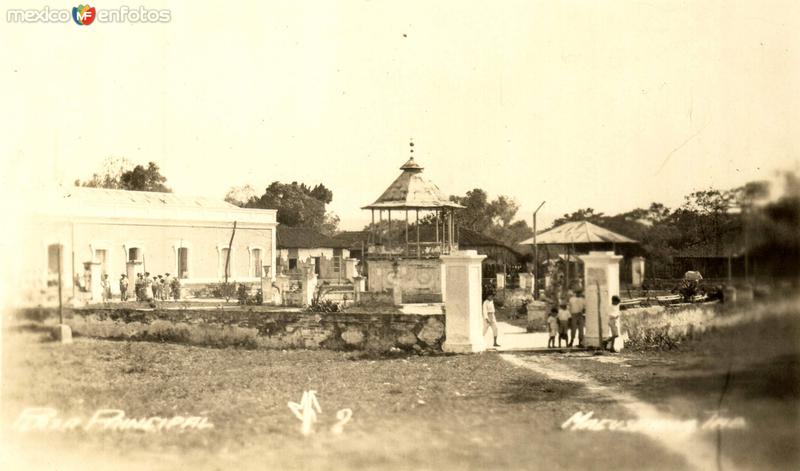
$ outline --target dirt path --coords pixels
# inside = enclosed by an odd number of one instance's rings
[[[515,366],[522,367],[556,380],[580,383],[596,396],[601,395],[618,403],[631,413],[638,421],[663,424],[671,422],[680,423],[681,419],[659,411],[652,405],[642,402],[632,395],[611,387],[605,386],[565,365],[556,358],[544,355],[524,355],[504,353],[499,356]],[[726,458],[718,458],[717,450],[714,444],[691,432],[684,433],[666,432],[660,427],[641,427],[638,431],[671,451],[684,457],[689,465],[700,470],[711,470],[716,469],[733,470],[738,468]]]

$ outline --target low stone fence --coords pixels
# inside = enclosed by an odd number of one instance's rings
[[[295,348],[346,350],[363,350],[381,353],[394,348],[419,352],[440,352],[445,335],[445,317],[441,314],[386,314],[322,313],[221,308],[201,309],[137,309],[90,307],[65,310],[64,322],[71,327],[75,335],[99,338],[158,341],[222,347],[233,346],[252,348],[284,349]],[[18,317],[39,322],[52,321],[54,312],[39,311],[23,313]]]

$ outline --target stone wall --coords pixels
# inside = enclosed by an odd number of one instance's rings
[[[368,291],[373,292],[390,292],[396,284],[402,289],[402,303],[426,303],[442,301],[441,264],[440,259],[402,259],[400,260],[371,260],[367,263],[368,271]]]
[[[101,338],[166,341],[199,345],[281,349],[296,348],[347,350],[365,350],[375,352],[385,352],[395,348],[411,351],[440,351],[444,338],[444,315],[319,313],[292,311],[266,311],[258,308],[250,309],[138,309],[80,308],[65,311],[65,323],[69,325],[75,334]],[[37,310],[35,316],[22,316],[32,320],[42,320],[42,313]]]

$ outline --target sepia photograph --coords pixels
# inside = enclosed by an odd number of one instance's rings
[[[0,466],[3,470],[386,471],[582,470],[751,471],[800,470],[800,4],[795,0],[404,0],[244,0],[234,3],[179,0],[116,0],[87,4],[48,0],[0,1],[0,203],[5,222],[0,233]]]

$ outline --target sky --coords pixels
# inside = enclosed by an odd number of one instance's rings
[[[174,192],[223,198],[229,187],[250,184],[260,191],[273,181],[323,183],[335,194],[329,209],[339,215],[342,229],[360,229],[370,217],[361,207],[374,201],[400,172],[413,137],[416,159],[444,193],[460,195],[473,188],[511,196],[522,206],[518,216],[530,221],[531,211],[546,200],[538,221],[544,225],[566,212],[589,206],[611,215],[658,201],[676,207],[690,191],[711,187],[730,188],[751,180],[773,178],[777,170],[800,170],[800,2],[708,1],[469,1],[213,2],[179,1],[102,2],[97,9],[123,5],[170,10],[171,22],[159,24],[10,24],[5,15],[8,8],[70,8],[74,4],[52,1],[6,0],[0,5],[0,72],[2,177],[4,190],[21,194],[90,177],[108,156],[124,157],[136,163],[157,162]]]

